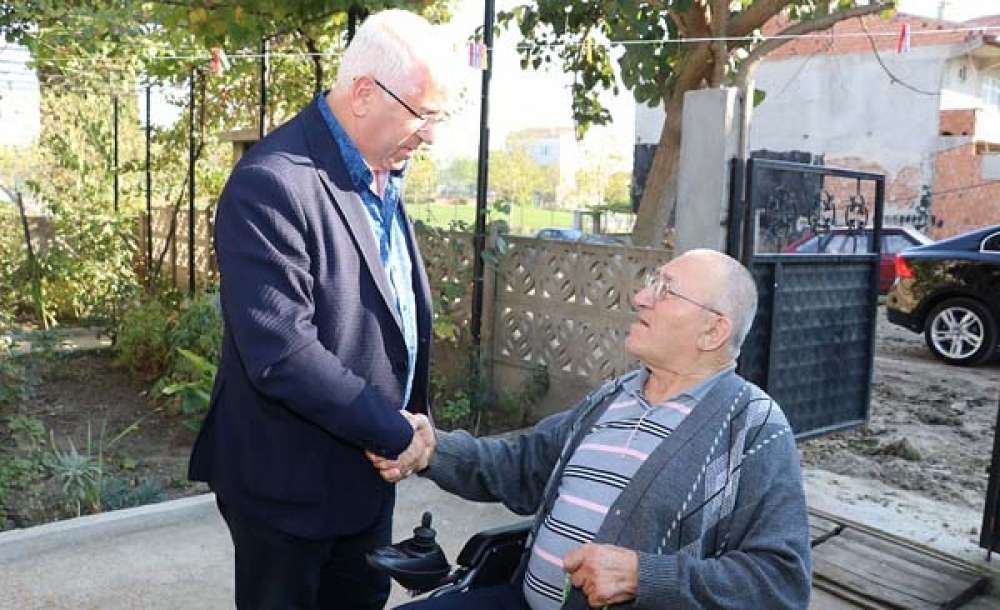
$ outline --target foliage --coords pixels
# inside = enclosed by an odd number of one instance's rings
[[[195,380],[172,383],[163,388],[162,392],[167,396],[179,396],[181,413],[185,416],[184,425],[195,431],[199,430],[203,421],[209,410],[213,385],[217,370],[217,365],[198,355],[182,348],[178,348],[178,353],[188,362],[189,368],[193,369],[196,375]]]
[[[43,461],[45,429],[41,421],[35,418],[22,415],[15,415],[6,419],[7,432],[13,442],[13,447],[9,450],[0,449],[0,525],[2,525],[6,512],[5,508],[10,492],[20,491],[46,476]]]
[[[165,374],[171,354],[168,332],[177,314],[175,310],[159,299],[151,299],[139,303],[124,312],[119,322],[116,332],[116,362],[149,381]]]
[[[627,204],[631,201],[629,192],[631,177],[631,172],[622,168],[627,167],[623,159],[617,154],[606,155],[600,154],[586,156],[582,165],[575,173],[575,188],[571,196],[577,208],[623,204]]]
[[[16,358],[12,347],[13,338],[9,331],[9,326],[0,319],[0,407],[14,403],[26,397],[29,390],[27,372],[23,362]]]
[[[299,0],[277,3],[260,0],[168,2],[133,0],[69,0],[65,2],[25,1],[0,5],[0,37],[27,46],[41,86],[42,132],[31,164],[15,161],[9,152],[0,152],[0,169],[17,175],[54,216],[55,246],[42,261],[44,282],[34,299],[42,304],[52,303],[57,319],[88,318],[111,320],[116,304],[130,299],[140,286],[131,266],[136,251],[134,219],[145,206],[145,157],[142,129],[134,101],[136,88],[147,83],[162,89],[180,113],[180,120],[152,130],[152,201],[157,208],[167,205],[178,211],[187,194],[188,142],[194,141],[197,208],[211,207],[231,168],[231,145],[219,142],[216,133],[258,124],[258,95],[259,66],[256,54],[265,38],[271,55],[267,73],[269,126],[281,124],[331,81],[347,32],[369,12],[395,6],[417,11],[436,22],[449,17],[446,0]],[[29,276],[13,240],[0,235],[0,304],[25,310],[32,292],[24,290]],[[232,65],[221,74],[210,76],[209,67],[213,47],[225,48]],[[113,160],[112,105],[118,96],[118,166]],[[165,249],[140,268],[157,273],[166,253]],[[189,85],[194,78],[193,128],[188,124]],[[114,212],[114,177],[119,180],[119,215]]]
[[[197,366],[189,371],[188,366],[190,359],[179,355],[181,350],[185,350],[214,363],[219,361],[222,338],[222,322],[219,295],[216,291],[208,290],[194,299],[186,300],[181,306],[176,322],[166,333],[172,358],[169,377],[175,379],[184,376],[186,372],[192,372],[196,379],[202,369]]]
[[[558,170],[555,164],[541,165],[524,150],[519,148],[512,150],[496,151],[490,154],[489,166],[491,189],[498,201],[521,206],[551,207],[556,201],[556,188],[559,182]]]
[[[527,206],[511,205],[504,212],[493,207],[488,216],[494,221],[505,221],[514,233],[533,236],[539,229],[546,227],[571,227],[573,220],[572,212],[559,209],[541,209],[532,204]],[[467,201],[459,204],[437,203],[409,207],[408,212],[412,219],[434,227],[446,229],[451,225],[472,227],[475,216],[475,201]]]
[[[119,476],[110,476],[103,479],[101,490],[101,503],[103,510],[107,511],[127,508],[160,502],[164,499],[164,488],[154,480],[144,480],[134,484],[126,478]]]
[[[55,443],[53,435],[52,446],[52,453],[48,462],[48,466],[54,476],[61,484],[63,493],[69,504],[75,507],[76,516],[82,515],[83,506],[92,506],[99,503],[100,470],[89,453],[80,454],[71,438],[68,449],[62,450]]]
[[[476,159],[464,157],[457,157],[452,159],[448,165],[442,169],[440,179],[442,183],[444,195],[448,197],[475,197],[476,193],[478,164]]]
[[[406,200],[409,205],[432,202],[436,197],[438,186],[437,168],[433,158],[424,150],[420,150],[413,156],[407,171],[405,184],[406,194]]]
[[[175,403],[184,418],[184,426],[197,430],[208,409],[208,403],[222,342],[222,322],[217,292],[207,291],[195,298],[173,303],[169,299],[154,299],[139,303],[124,314],[118,329],[117,362],[149,381],[155,380],[154,393],[176,398]]]
[[[138,428],[141,419],[121,430],[110,440],[106,442],[106,423],[102,425],[99,434],[95,440],[91,424],[88,421],[86,441],[82,451],[78,450],[72,438],[67,438],[67,448],[61,448],[56,442],[54,432],[49,430],[50,449],[44,460],[45,466],[51,476],[60,483],[65,504],[79,516],[85,509],[91,512],[100,512],[106,509],[103,501],[106,488],[105,478],[108,473],[108,465],[104,459],[119,441]]]

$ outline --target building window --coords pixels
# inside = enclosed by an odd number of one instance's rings
[[[1000,109],[1000,75],[984,76],[982,83],[982,97],[985,105]]]

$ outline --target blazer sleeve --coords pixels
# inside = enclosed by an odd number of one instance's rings
[[[221,294],[224,317],[250,381],[258,391],[342,440],[387,457],[396,457],[409,445],[414,431],[395,405],[389,405],[376,389],[346,367],[342,361],[320,343],[314,322],[313,281],[306,238],[310,230],[303,213],[283,181],[271,169],[257,165],[239,167],[232,176],[220,202],[216,220],[216,249],[222,281]]]

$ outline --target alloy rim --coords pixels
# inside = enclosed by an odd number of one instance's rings
[[[936,349],[941,353],[952,359],[963,359],[969,357],[979,350],[984,340],[985,331],[983,322],[976,313],[967,308],[955,306],[943,310],[932,320],[931,333],[931,339]]]

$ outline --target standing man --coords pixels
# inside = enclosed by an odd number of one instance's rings
[[[449,98],[447,54],[439,35],[423,18],[401,10],[387,10],[366,19],[342,57],[335,86],[249,150],[234,170],[218,203],[215,246],[220,268],[224,339],[211,407],[191,457],[189,478],[210,483],[235,545],[236,599],[238,608],[383,608],[389,593],[389,579],[366,566],[363,553],[390,542],[395,486],[382,480],[365,457],[365,452],[396,457],[405,472],[417,466],[426,446],[414,427],[425,424],[428,396],[431,307],[427,277],[401,199],[403,172],[410,157],[422,144],[431,144]]]

